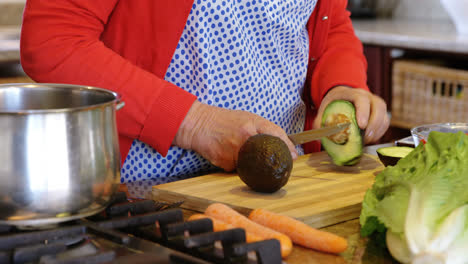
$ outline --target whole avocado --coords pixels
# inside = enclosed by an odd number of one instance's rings
[[[239,151],[238,156],[237,172],[241,180],[254,191],[268,193],[273,193],[280,189],[288,182],[291,172],[293,166],[293,162],[291,154],[285,142],[278,137],[265,134],[258,134],[249,138],[242,146]]]

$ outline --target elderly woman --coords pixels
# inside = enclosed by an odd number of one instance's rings
[[[287,133],[295,133],[318,126],[323,110],[330,101],[343,98],[355,104],[359,127],[365,130],[365,143],[376,141],[384,134],[389,125],[384,101],[371,93],[366,85],[366,63],[360,42],[355,36],[346,6],[346,0],[146,0],[68,0],[58,1],[28,0],[25,7],[21,41],[21,58],[23,67],[27,74],[36,81],[88,85],[110,89],[119,93],[127,105],[117,115],[121,153],[123,160],[121,181],[151,180],[150,185],[186,178],[218,167],[230,172],[235,169],[238,150],[248,137],[260,133],[265,133],[280,137],[286,142],[294,158],[301,154],[321,150],[318,142],[295,147],[287,137]]]

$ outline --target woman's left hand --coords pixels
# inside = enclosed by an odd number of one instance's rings
[[[387,106],[383,99],[365,90],[361,89],[352,88],[344,86],[337,86],[329,91],[322,101],[316,118],[314,122],[314,128],[319,128],[321,125],[321,121],[324,110],[329,103],[335,100],[347,100],[354,104],[356,111],[356,117],[359,127],[365,131],[364,142],[366,144],[375,142],[382,137],[389,127],[390,121],[387,111]]]

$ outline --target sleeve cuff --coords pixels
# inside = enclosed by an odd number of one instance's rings
[[[170,83],[167,83],[167,86],[174,86],[164,88],[158,98],[154,101],[150,111],[141,131],[139,139],[140,140],[154,147],[161,155],[165,156],[171,146],[178,129],[196,98],[197,97]]]
[[[341,85],[369,90],[367,86],[366,69],[366,65],[359,65],[351,66],[351,62],[356,63],[361,61],[355,58],[353,54],[344,55],[344,52],[339,59],[335,56],[333,57],[338,60],[323,60],[327,62],[316,65],[316,73],[313,77],[311,87],[316,87],[316,89],[312,89],[312,98],[314,105],[319,106],[323,98],[331,88]]]

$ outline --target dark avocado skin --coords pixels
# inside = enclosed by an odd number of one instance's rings
[[[288,182],[291,172],[293,166],[293,162],[291,154],[285,142],[279,138],[274,136],[263,134],[258,134],[249,138],[243,145],[239,151],[238,158],[237,171],[241,180],[254,191],[268,193],[273,193],[280,189]]]
[[[384,147],[377,149],[377,153],[380,160],[384,166],[395,166],[398,162],[401,159],[405,157],[408,153],[409,152],[413,150],[415,148],[410,147],[400,146],[394,146],[390,147]]]
[[[380,161],[381,161],[384,166],[395,166],[401,158],[402,157],[396,157],[386,156],[379,153],[377,153]]]

